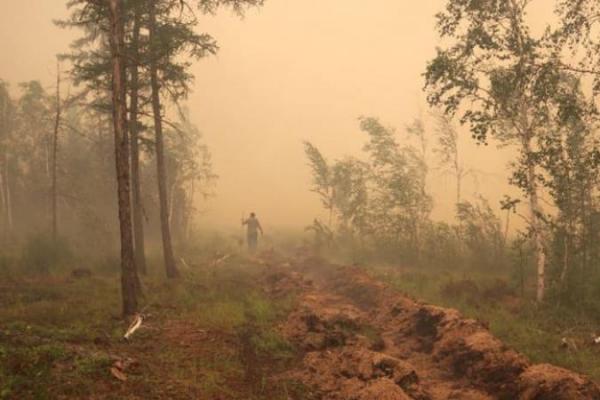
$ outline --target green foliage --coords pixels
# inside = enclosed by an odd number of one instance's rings
[[[597,67],[600,62],[600,54],[598,44],[598,21],[596,17],[600,10],[597,2],[593,0],[580,0],[576,1],[564,0],[558,0],[557,13],[560,17],[561,26],[553,34],[552,38],[559,49],[568,50],[573,57],[566,60],[564,67],[592,77],[594,82],[593,89],[597,94],[600,89],[600,79],[597,73]]]
[[[496,267],[501,267],[504,260],[504,241],[500,221],[491,208],[488,202],[484,199],[480,198],[478,203],[463,202],[457,205],[457,217],[460,222],[458,229],[458,238],[463,246],[465,246],[467,253],[466,258],[470,265],[486,269]]]
[[[528,236],[533,239],[540,276],[547,265],[546,280],[538,282],[538,300],[542,300],[544,284],[555,291],[586,296],[581,285],[573,286],[573,282],[584,280],[596,271],[590,267],[597,262],[596,238],[591,216],[596,213],[595,196],[598,163],[597,112],[593,99],[588,98],[581,83],[598,63],[597,21],[592,17],[598,10],[596,3],[587,0],[574,2],[558,1],[558,11],[562,26],[558,29],[547,28],[542,34],[534,34],[526,17],[530,1],[503,1],[483,2],[448,0],[444,11],[437,15],[438,34],[448,42],[429,63],[425,74],[429,104],[443,108],[446,115],[459,115],[462,123],[466,123],[477,140],[486,143],[491,136],[503,143],[517,145],[518,156],[513,160],[511,182],[529,198]],[[556,208],[558,212],[543,212],[539,199],[546,191],[552,198],[551,209]],[[507,212],[515,208],[516,203],[504,202]],[[597,74],[593,73],[596,92],[598,88]],[[451,148],[451,142],[445,141],[444,149]],[[575,65],[574,59],[581,60],[581,65]]]
[[[23,270],[36,273],[47,274],[54,271],[58,268],[64,268],[73,261],[73,256],[68,243],[65,239],[61,238],[54,239],[48,235],[43,234],[39,234],[29,237],[23,247],[20,261]]]
[[[360,118],[360,128],[369,138],[363,149],[369,161],[348,157],[329,163],[316,147],[309,143],[304,144],[313,177],[313,192],[320,195],[324,208],[330,213],[330,222],[326,227],[317,219],[309,229],[314,231],[316,246],[320,248],[324,244],[339,243],[338,250],[353,249],[352,259],[362,258],[359,254],[368,252],[367,246],[372,245],[380,251],[384,257],[418,259],[423,245],[423,234],[432,205],[432,200],[426,191],[427,166],[425,162],[426,142],[423,124],[418,121],[408,129],[409,133],[418,139],[421,149],[408,145],[402,147],[397,143],[394,129],[384,127],[376,118]]]
[[[189,110],[184,108],[179,110],[180,122],[174,126],[174,132],[167,132],[165,147],[169,180],[168,180],[172,213],[170,218],[174,236],[182,241],[189,239],[193,229],[193,218],[197,213],[196,205],[199,198],[205,200],[213,194],[215,183],[218,177],[214,172],[210,150],[203,140],[201,132],[189,119]]]
[[[357,159],[348,157],[330,164],[317,148],[309,142],[304,142],[305,152],[309,161],[313,179],[312,191],[318,194],[324,207],[329,212],[329,220],[327,228],[317,221],[309,228],[319,235],[319,239],[330,237],[326,242],[331,242],[331,235],[325,231],[332,231],[337,224],[343,229],[363,233],[367,226],[367,183],[369,171],[367,164]]]
[[[317,219],[315,219],[312,224],[305,228],[306,231],[312,231],[314,235],[313,246],[314,249],[317,254],[321,254],[322,249],[326,247],[330,249],[334,246],[335,240],[335,235],[333,231],[327,226],[323,223]]]
[[[243,16],[246,9],[252,7],[259,7],[264,4],[264,0],[197,0],[198,6],[203,12],[213,14],[221,7],[227,7],[231,8],[234,12],[241,16]]]
[[[330,167],[327,161],[316,147],[309,142],[305,142],[304,145],[306,154],[309,161],[309,165],[311,169],[313,181],[312,191],[318,194],[325,209],[332,210],[334,206],[333,201],[333,191],[334,191]]]

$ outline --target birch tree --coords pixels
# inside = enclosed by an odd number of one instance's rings
[[[428,64],[425,76],[429,103],[434,106],[441,106],[447,115],[459,114],[461,122],[468,124],[475,139],[485,144],[489,135],[503,142],[513,144],[520,154],[515,164],[522,167],[524,172],[519,183],[529,200],[529,223],[535,250],[537,270],[537,301],[544,300],[546,280],[546,250],[544,240],[544,224],[537,178],[538,174],[536,155],[538,138],[543,134],[548,117],[546,104],[552,101],[552,84],[556,80],[559,63],[554,54],[544,48],[542,38],[534,38],[524,20],[529,0],[504,0],[489,2],[448,0],[444,11],[437,15],[437,27],[440,37],[453,43],[437,50],[437,55]]]
[[[2,215],[0,219],[2,222],[2,230],[6,239],[12,230],[13,219],[12,202],[10,183],[10,163],[9,154],[10,150],[12,133],[14,126],[14,120],[15,106],[10,96],[8,88],[8,84],[0,79],[0,198],[2,205]]]
[[[470,172],[465,166],[462,161],[459,146],[459,136],[457,130],[448,116],[443,114],[436,114],[436,130],[438,145],[435,151],[439,156],[439,163],[444,172],[450,174],[454,177],[456,194],[455,202],[456,206],[462,202],[462,190],[464,178],[468,176]]]

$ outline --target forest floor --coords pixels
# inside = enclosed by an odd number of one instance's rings
[[[15,278],[0,289],[0,398],[9,399],[338,399],[374,400],[397,399],[437,400],[448,399],[600,399],[600,388],[582,375],[545,364],[534,364],[495,338],[481,321],[463,318],[458,311],[424,304],[410,298],[358,268],[336,266],[302,253],[288,258],[270,251],[257,258],[235,256],[190,264],[182,280],[171,282],[156,278],[145,279],[144,324],[128,342],[121,338],[128,325],[118,317],[119,303],[118,281],[114,275],[96,274],[78,279],[70,275],[39,278]]]

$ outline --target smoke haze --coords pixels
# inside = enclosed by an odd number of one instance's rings
[[[405,126],[418,116],[426,117],[428,124],[431,171],[429,185],[435,200],[434,217],[448,219],[453,215],[454,189],[449,177],[436,170],[433,129],[422,91],[423,81],[421,75],[437,44],[434,15],[444,6],[441,0],[418,2],[383,0],[365,2],[361,0],[295,0],[281,1],[271,0],[258,10],[252,10],[241,20],[227,12],[200,20],[202,31],[209,33],[217,39],[221,48],[218,55],[196,63],[192,70],[197,79],[188,103],[192,120],[201,129],[213,155],[215,171],[219,176],[214,197],[198,206],[204,210],[203,222],[209,225],[231,226],[238,224],[241,214],[256,211],[266,226],[304,226],[322,212],[318,198],[309,192],[310,178],[302,145],[303,140],[310,140],[332,159],[359,153],[367,136],[359,131],[357,117],[376,116],[385,124],[397,127],[400,142],[405,139]],[[0,77],[12,83],[39,79],[49,88],[53,86],[55,54],[65,52],[77,32],[65,31],[54,26],[50,20],[67,17],[64,3],[41,0],[23,0],[2,5],[4,11],[0,16],[1,51]],[[468,199],[476,192],[488,197],[495,209],[502,194],[515,192],[507,183],[507,150],[499,150],[493,142],[488,147],[476,146],[466,130],[461,129],[465,165],[481,172],[466,180],[464,194]],[[541,25],[552,15],[551,10],[542,9],[533,16]]]

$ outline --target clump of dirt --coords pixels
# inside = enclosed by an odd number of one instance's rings
[[[290,374],[291,378],[296,379],[319,389],[324,399],[354,399],[358,400],[381,399],[410,399],[407,393],[418,393],[418,378],[414,369],[410,364],[385,354],[366,350],[359,343],[341,348],[331,349],[327,351],[313,351],[306,354],[303,361],[304,369],[295,371]]]
[[[335,291],[352,300],[352,302],[362,309],[367,310],[377,307],[381,302],[385,287],[382,283],[375,281],[360,269],[355,267],[347,267],[339,270],[339,274],[329,283],[328,287]]]
[[[498,394],[502,398],[512,398],[518,393],[514,384],[527,365],[527,360],[516,352],[507,348],[497,339],[485,330],[470,329],[467,321],[463,327],[445,335],[436,346],[435,358],[449,367],[454,374],[459,377],[465,377],[478,386],[484,388],[489,392]],[[468,333],[469,329],[472,333]]]
[[[480,322],[470,319],[466,319],[456,310],[424,305],[417,308],[412,319],[406,319],[403,324],[414,324],[414,332],[420,339],[420,346],[415,350],[432,355],[432,360],[447,368],[458,378],[466,378],[473,383],[489,392],[498,393],[514,393],[514,382],[527,365],[527,359],[507,347],[490,333]],[[405,330],[405,334],[410,334],[411,330]]]
[[[262,278],[262,285],[263,289],[269,297],[276,298],[282,298],[288,296],[293,293],[300,291],[309,289],[313,285],[311,281],[305,279],[299,272],[291,271],[289,269],[278,266],[269,269]]]
[[[428,337],[434,340],[437,338],[438,330],[437,328],[441,321],[444,315],[440,310],[430,307],[421,307],[418,311],[415,316],[415,333],[419,336],[424,337]]]
[[[354,398],[357,400],[410,400],[411,398],[394,384],[393,382],[385,378],[381,378],[369,383],[366,387],[360,390],[355,397],[347,397],[350,398]]]
[[[360,310],[349,304],[338,307],[330,307],[326,304],[336,301],[334,297],[323,295],[306,295],[296,310],[291,313],[282,329],[285,336],[298,344],[300,348],[306,351],[321,350],[331,347],[343,346],[356,336],[355,334],[359,327],[364,324],[365,317]]]
[[[575,373],[561,368],[546,364],[540,364],[529,367],[519,378],[518,383],[520,396],[519,399],[524,400],[536,400],[540,399],[549,400],[576,399],[600,399],[600,389],[595,384]]]

